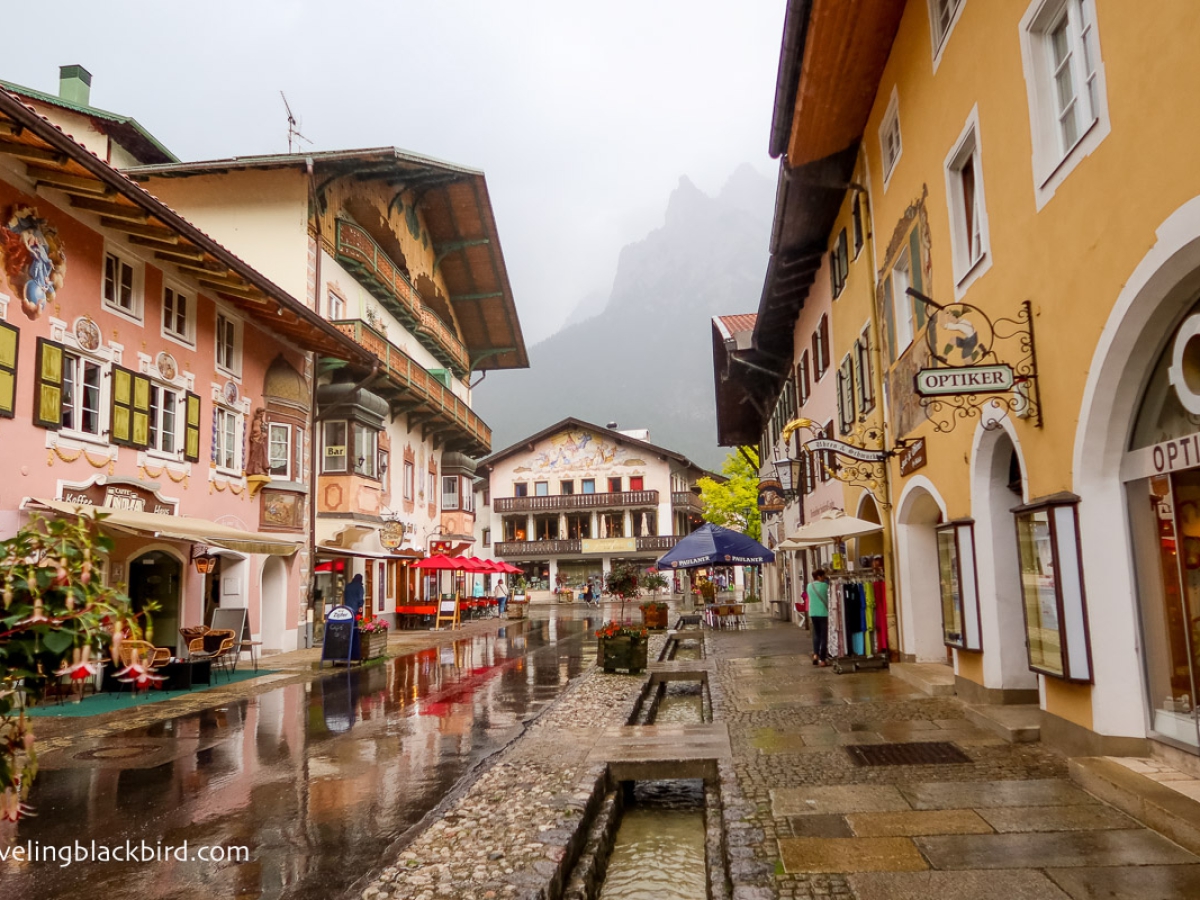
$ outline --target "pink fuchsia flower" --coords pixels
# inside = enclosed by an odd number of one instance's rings
[[[86,646],[74,651],[72,663],[67,663],[53,674],[57,676],[69,676],[72,681],[83,681],[93,677],[99,670],[99,666],[90,659],[91,648]]]
[[[17,822],[20,818],[34,815],[31,806],[21,800],[18,790],[10,787],[5,789],[0,796],[0,821]]]
[[[164,676],[154,675],[146,664],[135,658],[123,669],[115,673],[115,677],[120,681],[126,683],[132,683],[139,688],[146,688],[152,684],[165,680]]]

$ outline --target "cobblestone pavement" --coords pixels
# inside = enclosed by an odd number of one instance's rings
[[[753,616],[748,630],[709,632],[706,651],[717,663],[713,718],[726,722],[733,752],[732,777],[746,805],[740,827],[762,839],[730,848],[735,899],[845,897],[872,900],[944,899],[1002,896],[1039,900],[1148,899],[1169,900],[1200,897],[1200,859],[1082,791],[1068,780],[1066,758],[1039,744],[1010,744],[968,723],[958,700],[927,697],[885,671],[841,675],[811,666],[807,632]],[[901,752],[944,744],[962,752],[962,761],[915,765],[861,765],[851,753],[888,744],[903,744]]]

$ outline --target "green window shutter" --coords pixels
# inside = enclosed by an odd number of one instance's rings
[[[133,383],[135,375],[132,371],[119,366],[113,365],[112,373],[110,439],[112,443],[124,446],[133,446],[132,427]]]
[[[134,373],[132,381],[131,426],[131,444],[136,447],[144,449],[149,446],[150,397],[150,382],[149,377]]]
[[[883,289],[884,311],[889,360],[895,361],[896,353],[895,322],[892,279],[890,275],[884,281]]]
[[[918,225],[914,227],[910,235],[910,267],[911,271],[910,278],[912,288],[918,292],[924,293],[922,275],[923,269]],[[913,298],[908,299],[914,304],[915,314],[915,329],[919,330],[924,326],[926,319],[925,304]]]
[[[185,459],[192,462],[198,462],[200,457],[200,440],[201,398],[196,393],[187,392],[185,398]]]
[[[61,345],[44,338],[38,338],[36,354],[36,370],[33,424],[47,429],[56,430],[61,429],[62,417],[64,349]]]
[[[13,417],[15,410],[15,393],[19,340],[19,329],[6,323],[0,323],[0,417]]]

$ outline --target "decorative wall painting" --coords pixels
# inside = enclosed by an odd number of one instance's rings
[[[65,278],[66,260],[65,250],[56,230],[30,206],[13,206],[0,227],[0,252],[8,282],[21,299],[22,308],[28,318],[35,320],[39,318],[46,305],[61,287]]]

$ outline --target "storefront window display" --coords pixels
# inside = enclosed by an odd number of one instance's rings
[[[979,605],[976,579],[973,523],[957,522],[941,526],[937,532],[940,584],[942,604],[944,640],[947,645],[966,650],[982,650]]]

